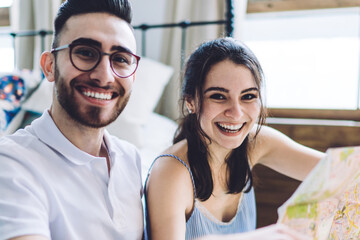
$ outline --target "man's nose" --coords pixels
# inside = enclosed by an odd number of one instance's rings
[[[110,61],[110,54],[104,53],[103,54],[99,63],[96,67],[96,68],[91,71],[90,76],[92,79],[96,79],[102,83],[106,84],[111,83],[115,81],[115,75],[112,69]]]

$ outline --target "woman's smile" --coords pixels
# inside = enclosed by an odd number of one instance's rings
[[[240,124],[231,124],[216,122],[218,123],[215,123],[217,127],[218,127],[221,132],[225,133],[226,136],[228,133],[233,134],[239,133],[242,128],[246,123]]]

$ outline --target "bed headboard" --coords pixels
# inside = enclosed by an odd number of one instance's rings
[[[226,36],[233,36],[234,28],[234,5],[233,0],[226,0],[226,11],[224,20],[204,21],[194,22],[186,20],[179,22],[175,23],[155,24],[148,24],[144,23],[139,25],[133,26],[135,30],[141,31],[141,55],[146,57],[146,37],[147,31],[152,29],[167,28],[181,28],[182,32],[181,51],[183,52],[186,46],[186,42],[185,41],[186,37],[187,29],[194,26],[215,25],[224,25],[224,31]],[[11,36],[13,40],[13,45],[14,49],[16,48],[15,39],[19,37],[40,37],[41,41],[41,52],[45,51],[45,38],[48,36],[53,34],[53,31],[49,30],[43,29],[41,30],[30,30],[14,32],[1,32],[0,36]]]

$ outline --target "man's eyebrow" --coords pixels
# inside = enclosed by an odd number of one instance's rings
[[[89,38],[78,38],[71,43],[76,44],[84,44],[94,46],[96,47],[101,48],[102,44],[102,43],[96,40]],[[125,47],[121,46],[112,46],[111,49],[111,51],[116,51],[132,53],[133,54],[131,50]]]
[[[220,87],[211,87],[207,89],[204,91],[204,95],[206,92],[213,91],[218,91],[228,93],[229,91],[230,90]],[[246,89],[245,88],[242,92],[241,90],[241,94],[252,91],[259,91],[258,88],[254,87]]]
[[[111,51],[116,51],[125,52],[129,53],[134,54],[131,50],[125,47],[121,46],[112,46],[111,49]]]
[[[75,40],[71,43],[74,44],[83,44],[95,46],[101,48],[102,45],[101,42],[98,41],[90,38],[79,38]]]

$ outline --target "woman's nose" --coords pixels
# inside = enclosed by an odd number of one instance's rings
[[[234,119],[236,119],[240,118],[243,114],[243,110],[241,104],[238,102],[233,101],[228,107],[225,112],[225,116],[230,117]]]

